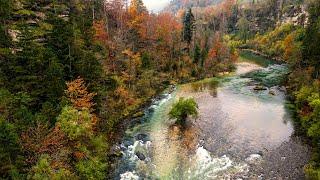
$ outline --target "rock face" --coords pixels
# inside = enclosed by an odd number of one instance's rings
[[[289,5],[283,8],[283,12],[284,12],[279,21],[282,24],[288,23],[296,25],[301,25],[303,26],[307,24],[308,17],[307,19],[308,14],[306,10],[306,7],[302,5]]]

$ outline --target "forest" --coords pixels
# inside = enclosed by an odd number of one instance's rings
[[[212,1],[172,0],[164,10],[154,13],[149,11],[142,0],[72,0],[0,0],[0,179],[166,179],[166,176],[149,174],[144,177],[128,176],[115,177],[119,165],[118,161],[124,156],[116,146],[121,140],[132,121],[146,116],[144,109],[169,88],[185,84],[232,74],[236,71],[239,59],[248,56],[259,56],[281,64],[286,64],[289,69],[281,83],[286,89],[286,106],[292,113],[295,132],[310,149],[310,157],[301,170],[306,179],[320,179],[320,0],[254,0],[250,1],[230,0]],[[192,137],[192,128],[181,133],[186,137]],[[141,152],[135,154],[141,159],[147,159]],[[169,179],[181,179],[181,177],[171,175]],[[201,103],[199,103],[200,119],[195,122],[201,121]],[[192,114],[198,114],[194,108]],[[208,179],[225,179],[217,177]],[[216,83],[210,84],[216,88]],[[190,100],[193,105],[195,100]]]

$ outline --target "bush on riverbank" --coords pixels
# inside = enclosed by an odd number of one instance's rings
[[[300,121],[299,120],[300,126],[304,131],[307,137],[309,137],[314,148],[313,154],[310,162],[305,168],[306,175],[308,179],[320,179],[320,140],[319,142],[320,136],[320,83],[317,81],[311,85],[307,85],[303,86],[300,90],[295,93],[295,99],[296,109],[298,113]]]

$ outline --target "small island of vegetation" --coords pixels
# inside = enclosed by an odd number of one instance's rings
[[[187,122],[186,121],[189,115],[190,116],[197,119],[198,115],[198,106],[196,102],[193,98],[186,99],[182,98],[180,98],[179,101],[174,104],[169,114],[170,119],[176,119],[176,124],[184,127],[185,126]]]

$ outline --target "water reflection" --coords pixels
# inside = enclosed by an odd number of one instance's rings
[[[207,92],[213,97],[217,97],[217,88],[218,88],[220,83],[220,79],[218,78],[210,78],[212,79],[207,79],[200,81],[194,82],[186,85],[182,85],[182,91],[187,91],[191,93],[196,93]]]
[[[152,113],[147,114],[145,123],[135,126],[128,131],[128,138],[135,139],[128,145],[123,145],[124,156],[119,166],[115,179],[223,179],[235,179],[239,178],[258,179],[264,172],[263,164],[248,162],[257,158],[269,158],[264,160],[268,161],[267,165],[279,163],[270,152],[272,152],[286,142],[290,142],[290,137],[293,132],[293,128],[290,122],[291,118],[285,107],[284,93],[276,87],[269,88],[275,91],[274,95],[270,94],[268,89],[264,91],[254,91],[253,88],[258,82],[249,77],[243,77],[239,75],[253,71],[260,70],[265,77],[274,77],[273,73],[277,73],[280,66],[261,69],[261,66],[245,62],[238,64],[236,75],[222,78],[214,78],[179,86],[176,91],[151,107]],[[194,97],[199,105],[200,117],[193,124],[189,124],[185,129],[175,125],[173,121],[167,117],[173,102],[181,97]],[[297,147],[299,154],[306,154],[300,144],[292,143],[289,147]],[[302,174],[301,163],[296,163],[295,168],[300,168],[297,172]],[[292,161],[288,159],[286,163],[282,162],[284,166]],[[293,149],[287,153],[296,153]]]

